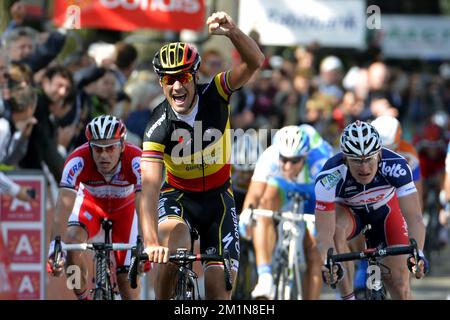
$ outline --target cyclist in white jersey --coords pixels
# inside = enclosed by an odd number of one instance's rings
[[[415,238],[420,249],[418,267],[414,265],[413,257],[393,256],[384,258],[382,263],[390,269],[391,276],[383,280],[387,289],[393,299],[411,299],[408,269],[421,279],[428,270],[428,263],[422,252],[424,242],[425,232],[418,195],[413,180],[411,170],[405,158],[396,153],[381,147],[381,139],[375,128],[369,124],[358,120],[345,128],[340,141],[341,152],[329,159],[317,177],[315,182],[317,239],[322,261],[326,260],[327,250],[332,247],[339,253],[349,252],[347,241],[358,235],[366,224],[370,224],[372,228],[365,234],[370,247],[405,245],[409,244],[408,237]],[[329,270],[325,263],[322,267],[323,278],[327,284],[341,280],[338,286],[343,299],[354,299],[352,286],[353,264],[346,261],[344,265],[347,272],[343,272],[342,264],[338,264],[333,271],[333,279],[330,279]]]
[[[244,203],[243,208],[249,207],[273,210],[289,210],[293,203],[287,197],[290,192],[297,192],[306,197],[303,213],[314,214],[314,180],[326,161],[332,154],[332,148],[327,142],[323,140],[315,129],[307,124],[299,126],[288,126],[279,130],[274,137],[274,143],[264,151],[257,162],[250,186]],[[276,240],[276,232],[272,218],[258,217],[253,232],[253,243],[255,250],[258,273],[258,282],[252,293],[253,298],[272,298],[274,291],[272,272],[272,255]],[[321,285],[319,268],[321,262],[313,235],[313,230],[309,230],[305,235],[304,244],[307,266],[305,280],[304,299],[318,299],[320,295]],[[240,217],[240,230],[244,230],[249,223],[250,210],[244,210]]]

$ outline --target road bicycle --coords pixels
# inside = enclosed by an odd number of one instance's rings
[[[231,264],[230,256],[228,251],[224,250],[223,256],[215,254],[193,254],[194,241],[199,238],[197,232],[194,228],[191,234],[191,249],[189,250],[185,248],[178,248],[175,254],[171,254],[169,257],[169,261],[177,265],[178,272],[177,277],[177,281],[175,289],[175,300],[201,300],[201,297],[198,284],[198,277],[193,268],[193,262],[198,261],[202,262],[215,261],[223,261],[224,265],[224,278],[226,290],[231,291],[232,287]],[[131,262],[128,276],[131,288],[137,288],[137,278],[139,266],[141,262],[148,261],[148,256],[144,251],[144,246],[141,236],[138,236],[136,245],[132,251]]]
[[[91,250],[95,253],[94,257],[95,273],[93,280],[95,287],[91,291],[94,300],[115,300],[118,293],[118,287],[115,278],[115,270],[111,255],[113,251],[124,250],[130,250],[134,248],[134,244],[120,243],[111,243],[110,238],[110,232],[112,228],[112,221],[108,219],[104,219],[101,224],[105,234],[105,242],[93,243],[65,244],[61,243],[61,237],[59,236],[55,237],[55,245],[54,249],[55,259],[54,258],[55,268],[57,267],[56,263],[61,257],[63,251],[71,251],[75,250],[82,251]]]
[[[270,217],[278,223],[277,229],[278,239],[276,244],[273,258],[272,267],[274,274],[275,294],[274,299],[279,300],[302,300],[302,274],[306,268],[306,260],[303,245],[304,238],[307,230],[307,225],[311,226],[315,223],[315,219],[314,215],[302,213],[305,197],[298,193],[291,193],[287,196],[293,200],[293,211],[275,211],[263,209],[252,209],[251,216],[259,216]]]
[[[334,264],[338,262],[361,260],[368,260],[368,266],[367,271],[368,279],[366,283],[366,300],[386,300],[386,290],[383,281],[383,276],[385,277],[390,274],[390,269],[385,265],[381,263],[381,259],[388,256],[404,255],[405,254],[413,255],[416,265],[418,264],[419,258],[419,253],[416,241],[410,237],[410,244],[408,245],[373,248],[368,248],[362,251],[338,254],[333,254],[333,248],[329,248],[327,254],[327,267],[330,271],[330,278],[332,278],[332,272]],[[364,232],[371,229],[370,224],[365,226]],[[330,285],[334,290],[336,287],[336,282]],[[382,268],[386,270],[383,274]]]

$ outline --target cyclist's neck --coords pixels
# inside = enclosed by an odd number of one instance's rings
[[[113,177],[115,175],[120,171],[121,167],[121,161],[119,160],[117,164],[110,172],[106,173],[101,172],[99,171],[102,175],[107,183],[109,183]]]

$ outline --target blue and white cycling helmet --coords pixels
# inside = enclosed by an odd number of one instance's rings
[[[310,149],[310,142],[307,133],[298,126],[287,126],[282,128],[276,133],[272,142],[276,145],[281,156],[287,158],[292,158],[306,156]]]
[[[372,155],[376,153],[381,149],[382,143],[379,134],[374,126],[363,121],[357,120],[346,127],[343,132],[341,136],[340,143],[340,148],[343,154],[349,157],[360,158],[367,157]]]

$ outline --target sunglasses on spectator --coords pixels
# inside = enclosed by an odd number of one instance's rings
[[[371,156],[362,158],[355,158],[349,157],[347,158],[349,163],[350,163],[357,166],[362,166],[364,163],[371,164],[378,160],[378,154],[376,154]]]
[[[285,163],[290,162],[293,164],[296,164],[304,160],[306,158],[302,156],[300,157],[294,157],[290,158],[286,157],[280,155],[280,158],[281,162]]]
[[[166,74],[160,77],[160,81],[165,85],[173,85],[178,80],[181,84],[185,84],[193,80],[193,74],[188,72],[184,72],[186,73],[174,74]]]
[[[104,151],[108,152],[106,153],[111,153],[115,150],[120,146],[122,142],[120,141],[114,143],[105,145],[101,144],[97,144],[92,142],[89,144],[93,151],[100,154]]]

